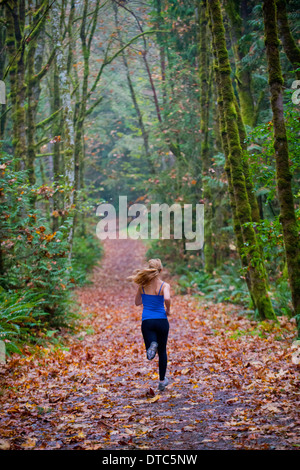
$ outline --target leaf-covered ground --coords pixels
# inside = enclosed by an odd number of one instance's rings
[[[176,286],[174,282],[168,346],[168,375],[171,383],[164,392],[158,392],[157,357],[150,363],[146,358],[140,327],[141,307],[134,307],[135,287],[125,279],[134,269],[144,263],[145,248],[141,242],[132,240],[110,240],[105,243],[105,257],[93,275],[93,285],[79,289],[78,296],[82,318],[81,326],[76,335],[66,337],[66,348],[51,346],[25,350],[25,356],[13,355],[0,370],[0,449],[158,449],[162,450],[243,449],[299,449],[299,366],[292,361],[293,354],[292,343],[295,337],[295,326],[282,316],[279,324],[268,322],[258,324],[250,320],[240,307],[227,304],[211,305],[187,295],[175,295]]]

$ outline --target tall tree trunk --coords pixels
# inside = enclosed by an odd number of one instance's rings
[[[240,143],[236,109],[233,88],[231,80],[231,69],[229,61],[225,38],[225,33],[220,4],[219,0],[211,0],[209,3],[209,8],[212,24],[212,31],[220,75],[220,82],[223,104],[225,124],[228,139],[229,155],[228,161],[230,166],[231,178],[235,201],[237,216],[240,222],[243,240],[243,248],[246,252],[252,291],[258,313],[261,319],[270,318],[274,319],[275,315],[273,309],[267,290],[264,265],[263,260],[261,259],[259,247],[254,229],[252,224],[251,209],[248,198],[243,167],[243,150]]]
[[[257,232],[256,225],[260,225],[261,213],[260,208],[258,202],[255,192],[254,186],[252,178],[250,171],[249,162],[249,157],[247,149],[246,135],[246,131],[244,125],[243,120],[237,100],[235,99],[235,107],[237,115],[237,121],[239,133],[240,141],[243,152],[243,161],[242,163],[245,180],[246,187],[248,199],[250,205],[251,211],[251,219],[254,224],[254,228],[257,234],[257,240],[260,252],[261,258],[264,256],[261,241]],[[268,285],[267,280],[267,273],[265,272],[266,285]]]
[[[81,47],[83,59],[83,76],[80,91],[77,96],[77,100],[75,106],[76,111],[74,119],[75,135],[75,145],[74,149],[75,153],[75,186],[74,201],[77,206],[79,202],[80,195],[80,190],[83,190],[84,154],[84,123],[86,118],[88,98],[89,94],[88,87],[88,83],[90,72],[90,58],[91,46],[97,24],[97,20],[100,6],[100,0],[97,0],[93,11],[91,24],[87,26],[87,21],[89,16],[88,7],[90,2],[86,0],[84,2],[80,32]],[[71,21],[68,29],[70,45],[74,42],[74,33],[72,27]],[[74,52],[70,50],[69,52],[68,67],[72,65],[74,58]],[[81,214],[81,232],[85,233],[84,222],[84,214]],[[75,2],[72,0],[71,8],[72,16],[75,11]],[[77,226],[78,216],[78,210],[74,217],[74,226]]]
[[[247,150],[247,143],[246,139],[247,137],[241,112],[238,104],[235,98],[235,106],[237,117],[237,122],[239,134],[240,142],[243,152],[243,164],[242,162],[246,186],[248,198],[251,209],[251,217],[253,222],[258,223],[260,222],[259,208],[250,171],[249,164],[249,158]]]
[[[25,95],[26,90],[25,81],[25,64],[24,59],[25,45],[24,38],[25,16],[25,0],[18,0],[12,4],[12,6],[5,5],[7,22],[7,48],[9,63],[10,91],[10,95],[12,106],[12,118],[13,124],[12,137],[12,141],[14,149],[14,155],[16,159],[16,169],[20,168],[22,163],[25,165],[26,159],[26,138]]]
[[[166,77],[166,54],[165,47],[166,49],[165,40],[165,35],[157,34],[156,39],[159,46],[160,67],[161,71],[162,87],[162,95],[163,101],[164,107],[167,102]],[[154,4],[156,9],[156,17],[154,23],[155,27],[162,32],[164,24],[164,20],[162,15],[162,11],[164,7],[164,0],[155,0]]]
[[[59,86],[64,128],[64,186],[65,192],[64,201],[65,205],[64,209],[71,218],[69,237],[70,249],[69,256],[71,256],[72,245],[74,230],[74,218],[73,213],[75,177],[75,164],[74,160],[75,148],[73,117],[73,112],[71,102],[70,82],[67,72],[67,62],[66,62],[63,50],[62,37],[60,26],[60,21],[61,13],[57,2],[54,2],[51,10],[52,34],[54,45],[56,48],[56,59],[58,79]]]
[[[200,71],[201,113],[201,121],[200,128],[202,141],[201,142],[201,155],[203,191],[203,197],[205,206],[204,245],[204,257],[205,269],[207,273],[212,274],[214,268],[212,224],[213,212],[213,201],[210,183],[210,176],[209,169],[211,165],[211,161],[208,141],[209,133],[208,129],[209,125],[209,108],[210,104],[209,89],[209,68],[208,37],[208,27],[207,4],[206,0],[200,1],[198,10],[200,13],[199,19],[200,35],[199,62]]]
[[[43,47],[38,47],[37,39],[45,23],[46,17],[46,12],[49,7],[48,0],[39,0],[35,2],[36,12],[33,13],[33,1],[29,0],[28,5],[29,14],[28,15],[30,22],[27,29],[32,28],[32,25],[36,25],[31,31],[27,40],[28,42],[26,57],[26,96],[27,100],[26,115],[27,157],[26,164],[28,172],[29,182],[33,187],[36,181],[35,174],[36,145],[35,141],[36,129],[36,124],[35,120],[39,97],[41,89],[40,86],[40,81],[48,69],[42,67],[43,51]],[[36,197],[33,194],[30,199],[34,207]],[[36,56],[37,49],[39,54],[38,59]],[[36,65],[41,68],[36,70]]]
[[[62,196],[58,189],[60,182],[60,177],[59,175],[63,173],[63,169],[61,167],[61,156],[60,152],[61,148],[61,144],[59,140],[54,144],[53,153],[53,169],[54,185],[55,191],[53,195],[52,228],[53,232],[57,231],[59,226],[59,220],[60,210],[63,206]],[[55,61],[53,71],[52,85],[53,89],[53,96],[51,102],[51,108],[52,114],[56,112],[61,107],[60,98],[59,83],[56,60]],[[51,125],[52,131],[52,136],[57,136],[61,134],[61,115],[58,113],[52,121]]]
[[[80,102],[75,104],[78,112],[75,121],[75,183],[76,193],[80,188],[80,167],[83,156],[82,142],[83,134],[83,127],[87,103],[88,83],[89,71],[90,49],[87,43],[87,31],[86,33],[87,26],[86,24],[88,12],[88,0],[84,0],[82,21],[80,31],[81,46],[83,59],[83,75],[80,98]],[[69,34],[73,35],[72,29]],[[99,6],[99,1],[97,3]]]
[[[279,35],[282,41],[284,50],[295,71],[296,76],[299,81],[300,79],[300,70],[296,71],[300,68],[300,50],[295,41],[291,33],[288,20],[286,8],[286,0],[276,0],[277,8],[277,19],[278,25]]]
[[[225,158],[225,168],[224,168],[227,177],[229,198],[233,222],[233,228],[236,240],[237,252],[240,258],[242,267],[245,273],[245,279],[254,309],[257,309],[256,305],[255,298],[252,292],[252,287],[247,256],[245,252],[241,226],[237,211],[233,186],[229,160],[230,154],[225,118],[221,82],[221,77],[218,63],[216,55],[216,46],[214,37],[212,37],[214,56],[214,63],[215,79],[217,87],[218,122],[222,145]]]
[[[26,94],[25,75],[25,44],[23,40],[25,24],[25,0],[18,0],[18,10],[14,19],[14,25],[18,22],[18,27],[15,26],[16,47],[20,50],[17,59],[17,71],[16,80],[17,84],[16,95],[16,99],[15,118],[18,135],[17,139],[15,141],[15,156],[21,160],[26,164],[26,126],[25,103]]]
[[[36,130],[35,125],[35,112],[37,103],[35,101],[34,90],[30,83],[35,75],[35,53],[37,44],[35,40],[30,40],[28,45],[27,56],[27,69],[26,78],[27,88],[26,86],[27,96],[26,122],[27,126],[26,128],[27,142],[27,167],[29,182],[32,187],[34,185],[36,180],[35,175],[35,171],[34,167],[36,150],[35,145],[35,134]],[[30,0],[28,4],[29,10],[29,14],[30,24],[32,21],[32,3]],[[33,206],[34,206],[36,197],[32,195],[30,199]]]
[[[245,124],[252,127],[254,124],[254,102],[252,90],[252,83],[251,72],[243,66],[241,62],[244,56],[240,41],[243,34],[243,20],[241,16],[241,0],[226,0],[225,4],[225,8],[229,18],[231,26],[232,43],[235,60],[235,65],[236,67],[235,76],[237,84],[239,100],[241,109],[242,117]]]
[[[26,113],[26,117],[27,157],[26,164],[28,172],[29,182],[32,186],[36,183],[35,170],[36,146],[35,140],[36,132],[36,122],[35,122],[38,103],[41,90],[40,83],[43,77],[47,72],[50,63],[54,55],[53,52],[46,67],[42,67],[44,44],[44,39],[42,36],[41,43],[37,40],[44,26],[46,19],[46,14],[49,7],[49,0],[39,0],[35,2],[36,11],[33,13],[34,6],[32,0],[28,0],[28,15],[30,22],[27,29],[31,29],[26,52],[26,96],[27,100]],[[37,197],[33,194],[30,199],[33,206]]]
[[[4,70],[6,62],[7,56],[5,49],[6,37],[6,27],[2,24],[0,24],[0,80],[3,80]],[[5,128],[6,126],[7,111],[8,107],[7,103],[3,104],[0,104],[0,141],[4,139]],[[5,15],[4,7],[2,5],[0,8],[0,17],[4,17]]]
[[[287,266],[294,310],[296,316],[298,327],[298,332],[300,337],[300,246],[299,227],[295,214],[293,193],[291,183],[292,177],[290,171],[289,155],[283,106],[283,81],[280,62],[276,17],[276,5],[274,0],[265,0],[263,6],[265,34],[265,40],[271,98],[271,104],[273,115],[274,139],[274,143],[276,167],[277,187],[280,210],[280,221],[282,225]]]

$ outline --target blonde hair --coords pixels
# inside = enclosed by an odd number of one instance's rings
[[[160,259],[150,259],[148,262],[148,267],[140,269],[135,270],[134,274],[133,275],[128,277],[129,280],[131,280],[137,284],[141,286],[145,286],[151,282],[155,277],[159,276],[160,272],[161,272],[163,267]]]

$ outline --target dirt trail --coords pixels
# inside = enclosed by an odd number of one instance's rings
[[[93,285],[84,287],[77,292],[82,318],[81,330],[68,338],[67,349],[55,348],[40,348],[22,358],[14,355],[5,367],[5,375],[1,374],[0,447],[15,449],[157,449],[165,450],[212,449],[296,449],[299,445],[296,410],[299,399],[299,384],[296,366],[292,363],[290,347],[294,333],[283,318],[278,332],[270,323],[268,334],[252,335],[254,327],[237,306],[200,304],[190,295],[173,295],[168,346],[168,371],[170,384],[164,392],[158,392],[158,370],[157,357],[151,362],[147,361],[140,328],[141,307],[134,307],[135,286],[125,279],[135,268],[144,264],[146,251],[142,242],[131,240],[106,240],[105,245],[105,256],[93,275]],[[250,334],[238,335],[238,328]],[[276,335],[283,335],[280,341]]]

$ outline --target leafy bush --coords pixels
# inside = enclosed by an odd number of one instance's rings
[[[1,190],[0,219],[0,285],[1,291],[0,304],[1,308],[0,321],[0,332],[4,339],[11,341],[11,337],[22,339],[26,336],[30,341],[34,340],[35,331],[39,328],[44,331],[53,327],[71,326],[76,318],[76,308],[73,299],[74,286],[84,283],[88,272],[98,260],[101,253],[100,242],[89,235],[74,240],[73,259],[69,259],[69,219],[65,220],[54,233],[51,229],[51,217],[41,217],[41,205],[47,204],[53,193],[52,189],[44,186],[40,187],[29,187],[27,181],[27,175],[26,171],[15,170],[16,162],[9,155],[2,153],[2,161],[0,167],[0,186]],[[36,200],[35,209],[32,203],[33,196]]]
[[[90,233],[80,236],[76,236],[73,243],[72,264],[72,278],[77,285],[82,285],[88,282],[87,275],[91,272],[93,268],[99,261],[103,254],[103,250],[102,246],[96,236]]]
[[[200,252],[193,253],[195,252],[185,251],[185,240],[175,240],[171,239],[169,240],[161,240],[153,241],[146,253],[147,259],[154,258],[160,258],[163,265],[165,265],[172,274],[180,275],[185,273],[187,266],[191,271],[195,272],[203,268],[203,264]]]
[[[227,302],[236,303],[249,306],[250,299],[246,283],[241,277],[237,271],[236,266],[227,266],[217,271],[211,276],[203,271],[195,272],[187,270],[179,279],[179,284],[181,287],[183,292],[188,291],[204,297],[205,294],[205,300],[210,300],[216,303],[223,302]]]
[[[179,279],[178,282],[182,292],[188,292],[196,295],[205,296],[205,300],[210,300],[215,303],[224,302],[228,302],[236,304],[241,304],[252,311],[253,307],[245,280],[239,273],[238,266],[234,265],[224,265],[222,269],[216,270],[212,276],[201,270],[197,272],[186,269]],[[291,293],[286,274],[283,273],[276,281],[272,283],[269,292],[275,314],[279,316],[284,315],[292,317],[293,313]]]
[[[290,287],[287,278],[283,277],[276,282],[274,290],[271,294],[271,298],[273,305],[275,313],[280,316],[285,315],[291,318],[293,315],[292,299]]]
[[[40,327],[43,315],[47,315],[43,308],[43,299],[41,294],[39,295],[29,292],[14,292],[10,291],[8,292],[3,289],[0,292],[0,340],[4,341],[6,345],[6,349],[8,353],[15,352],[19,352],[18,343],[31,335],[33,330]]]

